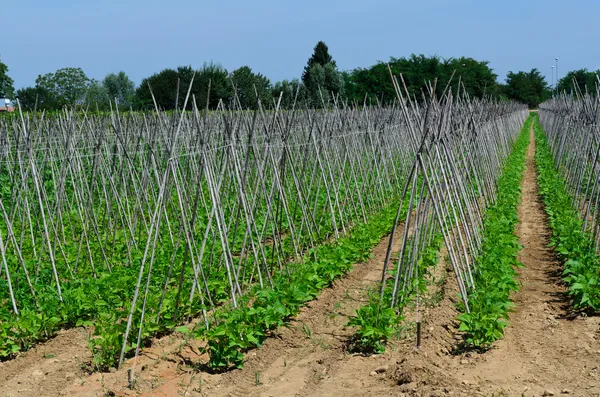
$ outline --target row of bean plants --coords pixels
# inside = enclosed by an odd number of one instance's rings
[[[392,308],[406,300],[404,293],[437,256],[436,240],[444,238],[463,289],[471,276],[469,257],[480,246],[481,206],[494,199],[494,179],[513,142],[510,132],[522,121],[523,109],[519,105],[448,96],[440,100],[432,97],[423,107],[400,98],[397,107],[341,108],[328,111],[297,110],[219,111],[164,112],[96,115],[68,109],[56,114],[35,113],[0,119],[0,255],[0,357],[10,357],[55,334],[58,329],[84,325],[91,328],[90,347],[98,370],[120,365],[155,337],[171,332],[194,318],[200,318],[193,335],[206,341],[211,366],[216,369],[243,365],[243,351],[258,345],[302,305],[368,255],[369,250],[385,232],[407,225],[399,267],[387,266],[383,276]],[[465,232],[451,225],[469,224]]]
[[[543,199],[552,232],[551,244],[564,264],[564,278],[569,286],[569,291],[575,308],[600,310],[600,258],[597,251],[598,245],[597,230],[598,224],[598,213],[594,207],[597,206],[598,192],[587,188],[587,184],[598,183],[598,165],[594,163],[594,159],[584,152],[579,152],[578,159],[572,154],[562,153],[558,157],[578,168],[584,165],[594,170],[596,175],[582,171],[568,171],[559,159],[558,161],[552,148],[556,143],[557,137],[553,135],[547,136],[537,120],[535,125],[536,145],[536,162],[539,175],[538,180],[540,194]],[[574,142],[562,144],[574,147],[576,141],[583,138],[586,133],[595,133],[596,128],[574,122],[580,127],[571,131],[570,138],[574,138]],[[562,114],[548,114],[556,103],[550,103],[545,106],[544,115],[539,116],[548,123],[561,123]],[[579,196],[574,196],[578,190],[572,183],[582,186]],[[565,133],[566,126],[548,126],[553,129],[560,128]],[[571,102],[571,111],[577,109],[579,104]],[[596,141],[591,150],[597,150],[598,142]],[[596,98],[584,98],[589,101]],[[578,178],[572,175],[579,173]],[[570,147],[562,150],[572,150]]]
[[[395,108],[343,108],[332,111],[299,110],[282,112],[278,110],[165,112],[95,115],[73,110],[52,114],[25,114],[0,119],[0,257],[0,357],[10,357],[54,335],[58,329],[84,325],[94,331],[89,341],[98,369],[120,364],[151,340],[199,316],[206,330],[216,326],[215,309],[224,305],[236,308],[245,303],[245,294],[259,289],[272,290],[304,266],[321,245],[349,237],[355,228],[378,215],[398,196],[413,155],[405,137],[407,128]]]
[[[514,306],[511,300],[511,292],[518,290],[517,273],[516,269],[522,266],[518,259],[518,254],[521,248],[516,233],[516,227],[519,221],[517,211],[521,198],[521,182],[525,168],[526,153],[530,142],[530,129],[534,118],[530,117],[526,122],[514,146],[512,154],[508,158],[498,181],[497,197],[495,203],[485,211],[482,247],[475,261],[477,271],[475,275],[475,288],[470,292],[469,299],[470,312],[459,314],[460,325],[459,330],[465,332],[467,345],[484,348],[502,337],[509,318],[509,312]]]
[[[427,275],[437,262],[442,241],[446,247],[458,285],[463,308],[468,315],[476,316],[475,311],[482,309],[476,298],[473,311],[470,305],[474,292],[480,289],[478,277],[481,273],[479,255],[486,255],[486,240],[490,225],[486,211],[504,200],[508,172],[514,167],[516,152],[522,150],[522,138],[515,144],[528,113],[526,107],[516,104],[498,104],[493,102],[472,100],[459,95],[455,97],[450,94],[440,100],[431,97],[425,109],[416,111],[408,99],[403,97],[401,90],[397,89],[399,102],[405,104],[404,112],[407,124],[419,126],[425,133],[415,140],[417,149],[414,162],[406,182],[401,202],[407,202],[415,210],[398,217],[390,239],[379,290],[349,323],[356,326],[356,344],[358,348],[379,352],[385,348],[385,342],[399,330],[404,319],[403,312],[407,305],[414,302],[418,330],[419,326],[419,296],[426,291]],[[397,242],[400,248],[392,263],[391,251]]]

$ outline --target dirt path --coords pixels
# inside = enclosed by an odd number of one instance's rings
[[[349,316],[365,302],[366,290],[379,279],[388,238],[373,249],[374,258],[363,264],[359,264],[345,277],[323,292],[286,328],[260,348],[248,353],[244,369],[218,375],[199,372],[188,365],[199,358],[194,340],[186,345],[178,334],[156,341],[136,362],[138,383],[134,391],[127,388],[127,364],[124,369],[110,373],[87,375],[81,366],[90,359],[84,330],[76,329],[63,332],[54,339],[9,362],[0,363],[0,397],[90,396],[329,396],[336,397],[373,396],[532,396],[553,395],[600,396],[600,317],[572,316],[560,277],[561,265],[547,246],[550,233],[543,207],[538,198],[534,159],[535,145],[532,132],[523,182],[523,196],[518,211],[520,221],[517,232],[523,247],[519,257],[526,267],[520,270],[521,289],[512,296],[517,306],[504,337],[489,352],[452,354],[460,338],[456,323],[458,291],[454,277],[445,260],[438,268],[439,277],[446,277],[446,282],[437,288],[442,294],[430,295],[422,315],[423,333],[422,348],[416,349],[410,312],[405,320],[409,330],[406,337],[393,343],[385,354],[366,357],[349,353],[346,344],[354,330],[345,327]]]
[[[523,181],[523,195],[519,210],[519,220],[518,233],[521,243],[524,247],[520,253],[520,259],[526,266],[520,271],[521,289],[514,296],[514,301],[517,306],[516,312],[511,315],[510,324],[506,331],[505,338],[498,343],[495,349],[480,357],[480,361],[472,365],[467,365],[459,374],[468,382],[480,384],[483,390],[498,393],[503,391],[508,395],[535,395],[568,392],[578,395],[600,395],[600,343],[599,322],[597,317],[569,317],[569,304],[565,296],[565,289],[560,279],[561,265],[554,255],[552,248],[547,247],[550,234],[543,205],[538,197],[537,174],[534,161],[535,144],[532,127],[531,140],[527,155],[527,167]]]
[[[5,362],[0,362],[0,397],[55,397],[61,395],[68,395],[65,393],[61,394],[66,384],[81,382],[89,375],[82,369],[91,359],[91,355],[87,345],[86,332],[82,327],[59,332],[57,336],[46,343],[39,345],[27,352],[23,353],[16,359]]]
[[[513,297],[517,307],[511,318],[504,337],[489,352],[452,354],[460,336],[455,327],[457,288],[451,273],[444,287],[444,298],[424,313],[424,337],[421,349],[415,349],[414,333],[392,345],[385,354],[368,357],[354,356],[344,350],[343,339],[348,332],[336,316],[328,317],[336,303],[335,296],[323,297],[301,317],[301,321],[316,327],[310,339],[297,327],[258,350],[247,369],[225,375],[207,395],[224,396],[329,396],[337,397],[364,396],[444,396],[534,396],[567,394],[579,396],[600,396],[600,317],[570,317],[570,309],[560,277],[561,265],[547,245],[550,234],[545,213],[537,193],[537,175],[534,162],[535,144],[532,131],[527,156],[527,166],[522,183],[523,195],[518,211],[520,221],[517,231],[523,248],[519,259],[527,266],[520,270],[521,289]],[[344,313],[358,305],[340,300]]]
[[[282,330],[278,338],[271,338],[259,349],[250,353],[243,370],[238,370],[222,375],[217,379],[207,379],[206,386],[203,391],[209,396],[273,396],[318,395],[311,392],[316,385],[333,377],[337,367],[351,356],[348,352],[347,343],[353,334],[353,329],[345,327],[351,314],[366,303],[368,289],[377,283],[380,278],[389,239],[388,235],[372,251],[373,257],[365,263],[359,264],[345,277],[335,282],[332,287],[323,291],[316,300],[310,303],[288,328]],[[397,243],[393,251],[398,249]]]
[[[444,355],[432,358],[443,340],[435,334],[433,346],[425,346],[424,351],[417,355],[408,353],[405,357],[397,357],[398,364],[394,373],[388,377],[403,384],[405,378],[410,381],[400,386],[399,391],[407,395],[424,396],[433,395],[534,396],[553,395],[600,396],[600,317],[571,316],[569,303],[565,294],[566,289],[560,278],[562,267],[548,244],[551,232],[548,227],[543,205],[538,197],[537,176],[534,159],[535,143],[532,129],[530,133],[531,142],[527,154],[527,165],[522,183],[522,199],[518,209],[519,223],[517,230],[521,245],[520,261],[526,266],[520,270],[521,289],[512,296],[517,308],[512,314],[504,338],[496,343],[493,349],[481,354]],[[441,325],[439,318],[430,318],[435,326]]]

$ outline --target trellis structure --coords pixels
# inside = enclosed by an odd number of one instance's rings
[[[600,239],[600,128],[600,88],[597,86],[595,94],[577,92],[571,96],[564,93],[540,105],[539,114],[539,120],[548,138],[548,142],[554,156],[556,168],[565,179],[567,189],[574,201],[573,205],[579,213],[583,222],[583,230],[590,233],[594,240],[596,251],[599,251]]]
[[[419,108],[407,95],[402,80],[394,79],[397,96],[416,153],[405,185],[400,207],[406,203],[416,210],[407,212],[402,235],[391,233],[382,276],[380,299],[391,307],[404,306],[408,290],[416,291],[418,324],[418,288],[413,288],[419,279],[420,263],[426,247],[430,246],[436,237],[443,239],[453,268],[465,309],[469,313],[468,293],[474,289],[474,274],[477,270],[476,261],[482,242],[483,215],[486,208],[496,200],[496,184],[506,160],[528,114],[527,107],[514,103],[498,103],[487,100],[475,100],[468,97],[463,89],[455,92],[447,88],[441,98],[434,97],[435,87],[430,86],[425,107]],[[400,239],[400,253],[392,264],[391,252],[396,239]]]
[[[25,114],[0,120],[0,175],[2,179],[0,245],[3,263],[0,284],[0,294],[13,308],[3,305],[1,317],[14,333],[27,318],[50,316],[54,319],[43,332],[26,335],[31,344],[61,327],[90,320],[102,332],[107,327],[126,327],[120,361],[132,346],[139,346],[146,333],[161,332],[200,313],[209,327],[209,310],[227,301],[234,304],[250,285],[271,286],[273,273],[287,270],[289,260],[297,261],[314,246],[343,235],[399,195],[413,156],[399,108],[339,106],[330,110],[262,108],[256,111],[226,110],[222,103],[217,111],[199,110],[169,113],[165,112],[120,114],[117,109],[105,115],[67,110],[54,114]]]

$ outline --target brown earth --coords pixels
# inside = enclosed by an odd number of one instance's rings
[[[313,361],[314,356],[322,351],[328,354],[334,351],[339,352],[339,356],[345,356],[347,349],[346,343],[353,334],[352,330],[345,327],[349,316],[366,302],[368,288],[380,278],[384,258],[389,240],[388,235],[372,251],[373,258],[362,264],[358,264],[342,279],[338,280],[307,306],[288,327],[281,329],[276,337],[268,339],[261,349],[248,353],[244,369],[224,374],[210,374],[193,370],[190,366],[191,362],[206,361],[199,353],[200,341],[184,340],[182,335],[173,335],[154,341],[152,347],[144,349],[140,357],[125,364],[123,368],[106,373],[89,374],[86,365],[91,360],[84,328],[64,331],[51,341],[40,345],[10,361],[0,364],[0,391],[10,390],[15,396],[32,397],[59,396],[119,396],[132,395],[155,396],[180,396],[253,394],[252,388],[257,384],[276,383],[284,376],[290,379],[282,383],[283,387],[293,387],[290,382],[298,379],[297,387],[302,387],[305,380],[318,379],[326,359]],[[136,383],[133,389],[128,388],[128,369],[134,369]],[[402,234],[403,228],[399,226],[398,235]],[[276,395],[285,395],[275,390]]]
[[[523,247],[519,259],[526,265],[520,272],[521,288],[513,297],[516,306],[505,335],[490,351],[453,353],[461,337],[456,330],[457,285],[446,261],[437,270],[434,278],[447,280],[423,300],[422,320],[423,339],[421,348],[415,349],[414,312],[408,311],[404,338],[393,342],[385,354],[368,357],[349,353],[347,343],[354,330],[345,326],[350,315],[365,302],[366,292],[379,278],[388,239],[384,239],[373,251],[374,257],[365,264],[360,264],[344,278],[325,291],[314,301],[286,328],[260,348],[248,353],[244,369],[216,375],[194,370],[187,364],[198,359],[197,342],[190,343],[175,335],[159,340],[134,362],[130,361],[123,369],[110,373],[87,375],[84,364],[89,361],[85,330],[77,329],[61,332],[56,338],[21,355],[17,359],[0,364],[0,396],[42,397],[47,396],[275,396],[327,396],[340,397],[363,396],[534,396],[551,395],[600,396],[600,318],[572,314],[560,277],[561,265],[547,246],[550,233],[543,207],[538,198],[534,157],[535,145],[532,134],[523,182],[523,197],[518,211],[520,221],[517,232]],[[127,370],[135,365],[137,383],[132,391],[127,386]]]

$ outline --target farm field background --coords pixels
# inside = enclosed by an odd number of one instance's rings
[[[584,125],[593,98],[548,101],[536,114],[517,104],[447,96],[439,100],[433,93],[425,105],[414,104],[398,90],[399,107],[344,108],[336,111],[236,111],[97,115],[69,112],[53,115],[26,114],[2,119],[5,132],[2,250],[4,304],[2,314],[3,387],[30,396],[43,387],[62,395],[176,395],[274,394],[335,395],[366,387],[379,393],[471,393],[504,390],[510,394],[536,381],[538,392],[581,390],[593,372],[596,318],[583,315],[597,309],[597,221],[598,174],[591,171],[598,158],[593,127]],[[583,366],[593,371],[568,380],[559,375],[562,365]],[[586,352],[571,364],[565,357],[564,337]],[[552,354],[561,356],[543,379],[529,378]],[[562,120],[558,108],[582,121],[582,129]],[[522,343],[527,335],[550,332],[540,344]],[[525,363],[520,368],[504,367],[513,354]],[[586,148],[587,156],[573,156]]]
[[[583,45],[600,31],[595,19],[600,7],[592,2],[472,3],[462,1],[360,4],[243,2],[235,5],[183,2],[175,7],[134,0],[120,4],[62,1],[56,4],[6,3],[0,66],[0,397],[403,396],[600,396],[600,59]]]

